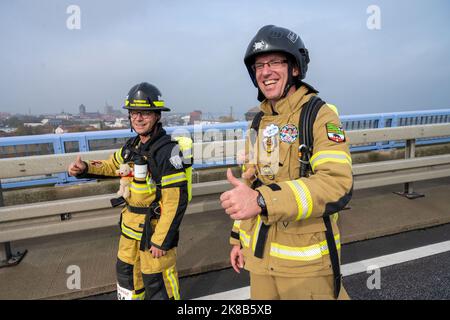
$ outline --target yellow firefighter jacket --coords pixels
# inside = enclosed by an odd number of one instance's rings
[[[352,164],[348,146],[344,135],[337,139],[333,136],[333,128],[339,128],[341,124],[337,114],[327,105],[321,106],[313,127],[314,146],[310,161],[313,173],[310,177],[299,178],[299,174],[298,135],[303,131],[298,127],[301,108],[316,93],[309,93],[309,88],[303,85],[293,94],[279,101],[273,109],[266,99],[259,107],[264,113],[260,123],[257,141],[252,149],[249,138],[246,144],[247,161],[256,163],[256,175],[263,185],[255,189],[262,194],[267,206],[267,216],[259,215],[254,218],[235,222],[231,233],[230,244],[241,245],[245,261],[245,268],[253,273],[280,276],[319,276],[333,274],[325,233],[326,228],[323,219],[324,212],[333,213],[342,209],[350,199],[353,184],[352,173]],[[337,214],[332,214],[332,227],[337,248],[340,253],[340,237],[337,223]],[[262,223],[269,226],[265,239],[259,239]],[[254,253],[262,249],[262,258],[257,258]],[[273,135],[274,126],[278,127],[277,134]],[[272,139],[267,138],[272,133]],[[274,151],[268,152],[274,147]]]
[[[184,169],[181,164],[181,151],[178,158],[171,153],[176,143],[174,142],[161,147],[156,153],[155,160],[158,166],[161,179],[161,196],[160,200],[161,214],[156,223],[152,222],[152,226],[150,244],[162,250],[168,250],[177,246],[179,237],[179,227],[188,204],[187,178]],[[140,241],[142,237],[146,214],[132,213],[129,207],[147,208],[155,199],[157,189],[155,182],[151,177],[157,173],[149,172],[146,179],[133,178],[130,187],[130,196],[127,200],[127,205],[122,209],[120,226],[122,233],[125,237]],[[158,130],[147,143],[141,145],[139,137],[132,138],[120,149],[113,154],[108,160],[100,161],[89,161],[86,174],[80,177],[112,176],[116,176],[116,171],[121,163],[126,162],[133,167],[134,152],[145,153],[153,144],[167,134],[159,123]]]

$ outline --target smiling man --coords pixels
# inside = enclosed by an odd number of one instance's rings
[[[281,99],[284,95],[289,96],[297,90],[293,85],[287,86],[289,75],[287,66],[289,61],[284,53],[269,53],[267,54],[262,54],[255,57],[255,61],[252,68],[254,69],[258,86],[264,96],[272,106],[275,106],[277,101]],[[297,77],[299,73],[297,65],[291,68],[293,77]]]
[[[68,168],[69,175],[79,178],[105,176],[115,176],[120,165],[127,163],[134,169],[134,176],[130,185],[130,197],[112,202],[114,206],[124,202],[120,220],[121,234],[116,267],[117,275],[117,289],[118,299],[125,300],[149,299],[154,300],[180,299],[176,261],[176,249],[179,237],[179,227],[187,207],[189,197],[187,184],[191,161],[185,161],[182,150],[189,154],[189,141],[179,139],[180,143],[173,141],[163,128],[160,120],[162,111],[170,111],[160,98],[161,92],[154,86],[146,82],[135,85],[131,88],[126,99],[124,108],[128,110],[131,127],[138,134],[126,142],[124,146],[113,154],[108,160],[83,162],[79,156]]]
[[[251,299],[348,299],[347,295],[342,285],[339,265],[340,237],[337,223],[337,212],[345,207],[351,198],[353,181],[349,149],[335,107],[327,104],[317,97],[318,91],[301,80],[305,78],[309,61],[308,52],[299,36],[289,29],[268,25],[260,29],[248,46],[244,61],[253,83],[258,89],[258,100],[262,102],[259,113],[252,122],[251,128],[256,130],[256,138],[252,129],[246,143],[245,168],[242,175],[244,182],[237,179],[228,170],[228,179],[233,188],[220,196],[222,206],[230,217],[235,220],[230,240],[232,247],[230,254],[231,264],[237,273],[244,267],[250,272]]]

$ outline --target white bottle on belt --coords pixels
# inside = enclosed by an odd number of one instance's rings
[[[147,162],[143,157],[139,157],[134,163],[134,177],[138,179],[146,179],[148,171],[148,166]]]

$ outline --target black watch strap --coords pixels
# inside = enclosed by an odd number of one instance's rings
[[[266,204],[264,199],[262,195],[258,190],[257,203],[259,207],[260,207],[262,211],[261,210],[261,215],[267,217],[268,214]]]

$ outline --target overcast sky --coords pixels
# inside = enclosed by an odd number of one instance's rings
[[[198,109],[211,114],[228,113],[232,105],[234,112],[243,113],[250,108],[257,105],[256,92],[242,61],[247,45],[260,27],[269,23],[289,28],[299,34],[310,52],[311,61],[305,81],[317,88],[323,99],[338,106],[341,114],[355,114],[450,108],[450,2],[446,0],[416,1],[409,0],[399,1],[312,1],[288,0],[220,1],[135,0],[123,1],[99,0],[0,0],[0,111],[38,114],[64,111],[78,114],[78,106],[83,103],[89,111],[102,111],[106,101],[116,108],[121,107],[128,91],[134,84],[144,81],[150,82],[159,88],[167,105],[177,112],[187,112]],[[78,5],[81,11],[80,29],[68,30],[66,21],[72,17],[66,12],[69,5]],[[380,7],[380,30],[370,30],[367,25],[373,14],[366,11],[371,4]]]

